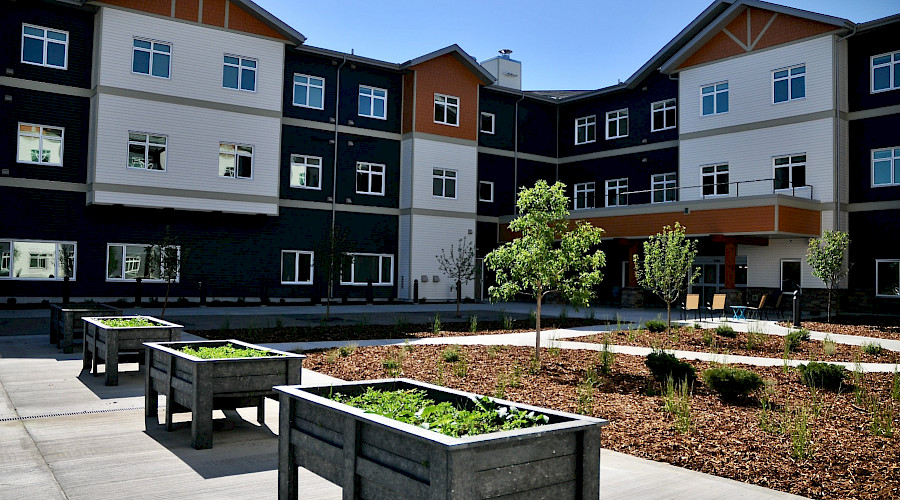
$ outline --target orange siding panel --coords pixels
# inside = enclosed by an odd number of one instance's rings
[[[226,0],[204,0],[203,5],[202,22],[209,25],[221,27],[225,27],[225,4]]]
[[[403,75],[403,101],[402,134],[411,133],[412,129],[414,108],[415,74],[411,72]]]
[[[471,71],[451,55],[447,54],[412,67],[416,72],[416,131],[474,141],[477,140],[478,79]],[[459,98],[459,126],[439,124],[434,122],[434,93],[444,94]]]
[[[171,12],[171,0],[104,0],[104,2],[108,4],[132,9],[144,12],[166,16],[170,16]]]
[[[175,17],[179,19],[195,22],[198,22],[199,10],[199,0],[175,0]]]
[[[733,34],[733,35],[746,44],[747,34],[747,12],[746,10],[740,14],[730,23],[725,28]]]
[[[722,31],[714,36],[711,40],[692,54],[678,69],[682,69],[704,63],[742,54],[746,53],[746,51],[725,34]]]
[[[228,28],[238,31],[286,40],[285,37],[261,21],[256,17],[243,9],[234,3],[230,3],[228,11]]]
[[[821,216],[820,212],[790,207],[781,206],[779,209],[779,232],[817,236],[821,234]]]
[[[801,18],[785,15],[779,15],[771,25],[755,48],[757,50],[817,35],[833,31],[838,28],[833,26]]]
[[[750,12],[751,20],[751,42],[755,41],[772,17],[777,15],[773,12],[755,8],[751,8],[747,10]]]

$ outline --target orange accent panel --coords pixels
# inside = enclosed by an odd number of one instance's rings
[[[821,216],[820,212],[791,207],[779,206],[779,232],[783,232],[795,234],[813,235],[818,236],[821,232]]]
[[[744,43],[749,45],[746,40],[747,36],[747,12],[746,10],[740,14],[730,23],[726,27],[727,30]]]
[[[175,18],[196,22],[198,21],[199,9],[199,0],[175,0]]]
[[[225,13],[225,4],[226,0],[204,0],[203,5],[202,22],[209,25],[221,27],[224,27]]]
[[[103,0],[108,4],[132,9],[144,12],[166,16],[171,15],[171,0]]]
[[[833,31],[839,28],[834,26],[796,17],[784,15],[779,15],[774,21],[755,48],[757,50],[805,38]]]
[[[228,28],[234,30],[285,40],[285,37],[239,6],[230,2],[229,6],[228,23]]]
[[[756,39],[771,19],[775,14],[774,12],[753,8],[747,10],[750,12],[751,20],[751,43]]]
[[[412,67],[416,72],[416,109],[415,130],[420,132],[469,140],[477,140],[477,117],[479,80],[472,72],[450,54],[447,54]],[[459,98],[459,126],[439,124],[434,122],[434,93],[443,94]]]
[[[746,51],[725,34],[721,32],[715,35],[711,40],[692,54],[678,69],[682,69],[699,64],[721,59],[746,53]]]
[[[403,75],[403,103],[402,130],[403,134],[411,132],[412,130],[414,107],[415,103],[413,98],[415,87],[415,73],[407,73]]]

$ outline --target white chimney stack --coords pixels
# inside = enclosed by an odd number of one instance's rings
[[[481,65],[497,79],[494,85],[497,85],[518,90],[521,90],[522,86],[521,74],[522,66],[521,62],[516,60],[511,59],[510,55],[513,51],[509,49],[503,49],[499,51],[500,55],[491,59],[481,62]]]

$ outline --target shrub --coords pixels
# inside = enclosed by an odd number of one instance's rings
[[[460,352],[458,346],[451,346],[442,351],[442,358],[445,362],[452,363],[459,361],[460,357]]]
[[[715,330],[717,334],[724,337],[735,338],[737,334],[731,326],[727,325],[719,325]]]
[[[648,368],[656,379],[661,382],[666,380],[669,376],[677,382],[686,381],[692,384],[696,379],[696,375],[694,367],[688,363],[677,359],[674,355],[661,350],[656,350],[647,355],[645,363]]]
[[[811,362],[807,365],[800,365],[799,367],[801,382],[808,386],[836,390],[840,388],[846,375],[846,371],[842,366],[817,362]]]
[[[723,399],[732,400],[748,396],[765,385],[760,376],[754,372],[748,370],[738,369],[727,366],[720,366],[706,370],[702,374],[703,381],[706,385],[721,395]]]
[[[785,350],[789,352],[795,351],[801,346],[802,341],[806,341],[810,339],[809,331],[805,329],[801,329],[796,331],[791,332],[786,335],[784,340],[785,344]]]
[[[650,320],[645,323],[645,327],[652,333],[660,333],[665,331],[667,326],[665,322],[660,320]]]
[[[863,352],[867,354],[874,355],[878,355],[882,354],[883,350],[882,346],[876,342],[872,341],[863,343],[861,347]]]

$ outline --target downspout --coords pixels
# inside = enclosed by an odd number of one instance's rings
[[[835,110],[834,130],[833,134],[835,163],[834,182],[834,229],[839,232],[841,228],[840,219],[841,193],[841,160],[840,153],[841,149],[840,120],[842,103],[840,97],[840,45],[836,44],[834,63]],[[853,25],[852,31],[846,36],[837,38],[839,43],[856,34],[857,30],[856,25]]]
[[[524,91],[521,91],[521,97],[515,102],[515,116],[514,139],[514,200],[513,215],[517,214],[518,173],[518,144],[519,116],[518,110],[519,108],[519,104],[525,97]]]
[[[336,191],[337,177],[338,155],[338,140],[339,118],[340,86],[340,79],[341,69],[347,61],[346,56],[344,56],[342,62],[338,67],[336,73],[336,101],[335,114],[334,137],[333,173],[332,182],[331,224],[332,238],[333,238],[336,223],[335,219],[336,215]]]

